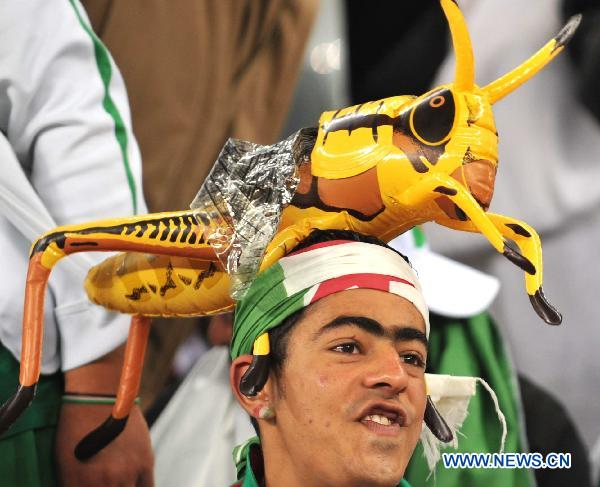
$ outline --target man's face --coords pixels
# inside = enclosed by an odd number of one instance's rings
[[[424,370],[427,355],[424,320],[412,303],[401,297],[375,290],[357,289],[333,294],[319,301],[308,309],[290,333],[287,358],[275,388],[272,404],[276,412],[276,435],[288,453],[292,467],[304,477],[304,485],[395,486],[402,477],[420,434],[426,401]]]

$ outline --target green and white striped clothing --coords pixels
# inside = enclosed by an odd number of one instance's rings
[[[0,194],[10,195],[9,204],[0,200],[0,266],[3,270],[0,287],[0,341],[17,359],[20,355],[22,313],[29,247],[36,236],[59,225],[127,215],[145,211],[141,186],[141,164],[139,150],[133,137],[124,83],[110,55],[92,32],[83,9],[77,0],[28,0],[24,2],[1,2],[0,7],[0,130],[6,138],[0,145]],[[89,266],[105,257],[100,253],[66,258],[52,273],[46,298],[45,329],[42,372],[47,374],[80,366],[105,354],[126,340],[128,318],[118,317],[88,302],[82,283]]]

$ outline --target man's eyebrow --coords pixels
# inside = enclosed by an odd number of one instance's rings
[[[324,333],[333,329],[345,326],[355,326],[372,335],[379,337],[387,337],[395,342],[400,341],[409,341],[416,340],[422,342],[426,347],[428,344],[428,340],[426,336],[422,331],[410,326],[396,326],[386,329],[376,320],[362,316],[340,316],[325,325],[315,333],[313,339],[317,338]]]

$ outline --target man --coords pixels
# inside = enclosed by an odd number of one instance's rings
[[[425,378],[429,325],[428,312],[413,270],[402,256],[375,239],[348,232],[315,231],[289,255],[258,276],[237,307],[231,351],[230,379],[237,400],[255,422],[259,435],[235,453],[241,486],[268,485],[278,486],[313,485],[371,485],[386,486],[409,485],[401,479],[420,435],[424,418],[430,430],[443,441],[452,440],[452,433],[427,396]]]

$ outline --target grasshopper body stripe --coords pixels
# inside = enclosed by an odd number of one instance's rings
[[[63,230],[50,233],[42,237],[34,244],[30,257],[47,249],[50,244],[54,243],[59,249],[64,250],[66,245],[75,247],[82,246],[100,246],[92,239],[81,240],[76,237],[96,235],[99,241],[111,236],[119,236],[131,241],[144,240],[194,245],[205,245],[201,227],[190,213],[183,215],[174,215],[170,214],[160,218],[152,218],[145,220],[130,221],[122,224],[81,228],[74,226],[71,230],[67,227]]]

